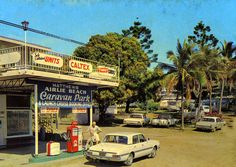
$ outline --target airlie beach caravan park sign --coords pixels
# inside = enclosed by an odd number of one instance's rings
[[[42,108],[42,109],[49,108],[88,108],[91,106],[92,98],[92,94],[91,96],[92,91],[92,87],[83,86],[66,84],[58,83],[42,82],[38,82],[38,106]]]

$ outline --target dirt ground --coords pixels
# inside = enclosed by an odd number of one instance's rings
[[[236,117],[230,117],[226,118],[227,124],[222,130],[214,132],[205,132],[195,131],[193,127],[186,127],[184,131],[182,131],[177,128],[161,128],[145,127],[141,128],[137,127],[126,127],[121,125],[110,127],[101,127],[103,131],[101,134],[103,137],[106,133],[124,131],[141,132],[145,134],[145,136],[151,139],[159,140],[161,144],[161,148],[158,152],[158,156],[153,159],[143,158],[135,160],[132,166],[137,167],[176,167],[236,167]],[[71,167],[77,166],[90,167],[122,166],[121,163],[104,162],[96,163],[90,163],[84,158],[72,158],[56,161],[37,164],[28,164],[28,159],[31,155],[27,153],[23,154],[25,147],[17,148],[18,152],[4,152],[0,149],[0,167],[14,166],[31,167],[63,167],[61,166]],[[59,127],[63,130],[66,126],[64,125]],[[87,128],[86,126],[82,126],[83,130]],[[86,139],[88,136],[84,135]]]

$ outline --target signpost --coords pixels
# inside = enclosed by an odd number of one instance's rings
[[[92,89],[91,87],[76,85],[65,84],[59,83],[39,82],[38,83],[38,103],[39,107],[49,107],[56,108],[54,107],[61,108],[90,108],[92,100],[91,93]]]

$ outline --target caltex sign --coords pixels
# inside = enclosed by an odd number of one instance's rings
[[[88,63],[80,61],[74,60],[70,60],[69,62],[69,66],[71,70],[83,72],[90,73],[92,72],[93,68],[91,63]]]

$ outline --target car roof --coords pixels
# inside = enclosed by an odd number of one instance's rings
[[[220,117],[202,117],[205,118],[211,118],[216,119]]]
[[[116,132],[114,133],[109,133],[105,135],[113,135],[126,136],[131,136],[141,134],[143,133],[133,132]]]

